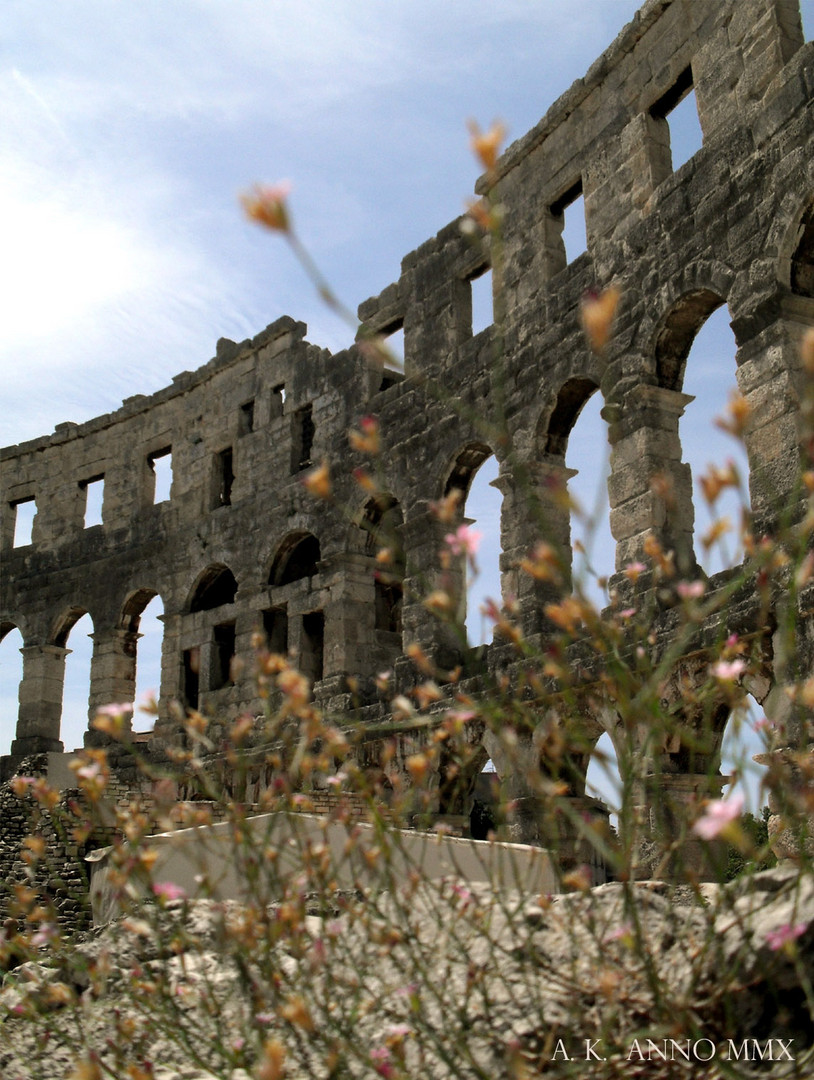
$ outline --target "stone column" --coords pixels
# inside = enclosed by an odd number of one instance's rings
[[[804,430],[805,414],[801,409],[809,379],[802,369],[799,343],[807,328],[814,326],[814,300],[801,296],[788,296],[783,299],[780,316],[762,328],[744,340],[744,329],[736,320],[733,324],[739,343],[737,355],[737,385],[750,409],[745,439],[750,468],[749,487],[756,532],[774,532],[793,492],[799,477],[801,440],[805,466],[810,469],[814,454],[814,441],[811,430]],[[800,517],[805,511],[805,491],[794,512]]]
[[[656,876],[673,880],[720,880],[722,863],[725,856],[724,842],[702,840],[689,830],[688,825],[697,817],[702,802],[707,799],[720,799],[724,785],[729,781],[729,777],[719,774],[695,773],[662,773],[645,777],[646,822],[657,845],[652,858],[642,869],[642,877]],[[667,853],[671,843],[681,838],[677,852]]]
[[[56,645],[35,645],[22,648],[23,664],[23,674],[19,690],[19,713],[15,739],[12,743],[11,755],[22,755],[52,751],[62,752],[64,748],[60,736],[65,665],[65,659],[70,650]]]
[[[694,509],[692,499],[692,480],[690,468],[681,461],[682,454],[678,430],[679,420],[693,396],[658,386],[640,385],[627,391],[620,406],[606,406],[602,413],[609,419],[609,438],[611,445],[609,489],[611,531],[617,543],[616,570],[620,571],[630,562],[642,558],[645,538],[649,534],[655,535],[665,549],[675,551],[678,572],[685,576],[693,573],[696,567],[693,545]],[[662,481],[654,487],[653,480],[657,475]]]
[[[137,640],[142,636],[136,632],[119,628],[111,628],[94,632],[91,636],[93,643],[91,666],[89,705],[89,720],[93,720],[98,708],[113,703],[133,703],[135,698]]]
[[[494,483],[503,495],[501,510],[501,584],[503,597],[516,597],[520,607],[522,627],[525,637],[541,632],[544,626],[543,606],[558,598],[570,587],[571,544],[570,516],[566,499],[568,482],[576,473],[561,461],[552,459],[539,462],[524,463],[504,468]],[[562,584],[538,579],[519,567],[522,559],[526,559],[541,541],[552,545],[561,558],[564,574]]]
[[[325,678],[343,674],[362,675],[374,674],[370,666],[375,650],[375,600],[374,565],[370,557],[359,553],[346,552],[329,557],[320,563],[320,584],[328,589],[329,599],[324,608],[325,625],[324,632],[323,662]]]
[[[450,669],[459,663],[466,646],[462,627],[457,627],[446,618],[458,615],[464,581],[460,566],[453,561],[447,571],[441,565],[441,553],[445,546],[443,537],[454,530],[460,522],[442,523],[428,509],[420,508],[408,516],[402,528],[406,558],[406,570],[404,582],[403,625],[404,645],[417,644],[443,669]],[[437,616],[428,612],[427,601],[431,604],[434,592],[439,600],[441,592],[449,598],[449,607]]]

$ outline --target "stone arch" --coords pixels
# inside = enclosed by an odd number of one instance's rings
[[[452,519],[443,527],[442,537],[454,532],[458,525],[474,522],[480,526],[476,531],[481,534],[477,561],[478,575],[472,573],[473,562],[462,553],[445,571],[445,589],[456,601],[455,625],[470,643],[476,644],[491,636],[491,622],[479,622],[481,602],[497,602],[502,594],[499,565],[503,544],[502,525],[507,519],[502,512],[498,517],[491,488],[502,489],[495,478],[475,483],[475,479],[483,466],[493,458],[497,468],[497,456],[489,444],[473,439],[462,446],[445,472],[442,492],[445,497],[457,494],[458,500],[453,509]],[[490,589],[487,583],[494,579],[496,588]],[[469,501],[474,485],[476,490],[475,499]],[[468,593],[474,587],[476,591],[470,598]],[[447,554],[447,545],[442,543],[442,549]]]
[[[25,636],[19,623],[11,617],[0,617],[0,703],[4,706],[0,710],[0,756],[8,753],[15,733],[19,706],[19,690],[23,677],[23,650],[25,646]],[[15,635],[19,644],[15,651]],[[8,702],[8,712],[5,706]]]
[[[65,649],[70,634],[77,622],[83,617],[89,613],[88,609],[82,606],[71,606],[57,617],[52,624],[52,630],[49,636],[49,643]]]
[[[283,586],[307,578],[315,576],[318,572],[318,564],[321,559],[321,551],[319,541],[314,534],[304,531],[298,531],[288,535],[279,546],[273,560],[269,576],[269,584],[273,586]]]
[[[441,751],[438,776],[438,819],[445,822],[465,834],[470,832],[472,814],[476,788],[481,772],[489,760],[489,754],[482,744],[466,746],[465,760],[460,762],[444,743]]]
[[[709,288],[697,288],[686,293],[674,302],[663,317],[655,336],[654,349],[656,380],[659,387],[680,392],[683,384],[687,359],[698,331],[712,313],[724,303],[723,297]]]
[[[461,507],[465,503],[473,478],[480,467],[494,452],[488,444],[478,441],[472,441],[458,451],[451,465],[446,471],[443,486],[443,495],[447,496],[457,489],[461,494]]]
[[[198,577],[189,595],[187,609],[190,613],[210,610],[234,602],[238,587],[237,582],[231,570],[224,564],[219,563],[210,565]]]
[[[31,636],[31,632],[27,619],[16,612],[11,611],[0,616],[0,643],[6,636],[6,635],[16,629],[20,632],[24,642],[28,643]]]
[[[798,230],[799,240],[791,256],[789,284],[793,293],[805,297],[814,298],[814,199],[811,199],[798,224]]]
[[[809,189],[802,198],[798,190],[787,192],[779,202],[767,233],[765,248],[767,252],[776,254],[776,280],[784,287],[796,295],[812,296],[811,285],[812,261],[814,257],[814,190]]]
[[[542,447],[544,455],[559,458],[564,461],[569,437],[586,403],[599,388],[599,383],[587,375],[570,377],[560,388],[555,400],[553,409],[548,418],[542,438]]]
[[[163,625],[157,632],[155,613],[148,610],[157,601],[163,608],[163,601],[158,591],[150,587],[140,587],[128,593],[120,611],[116,628],[106,635],[107,652],[113,655],[106,665],[110,670],[109,675],[113,678],[115,690],[122,692],[113,694],[113,700],[132,701],[143,698],[145,690],[149,690],[158,696],[161,688],[164,641]],[[101,643],[103,635],[96,634]],[[146,624],[142,619],[147,612]],[[159,618],[163,623],[163,611]]]
[[[147,587],[143,587],[132,591],[128,594],[122,606],[118,622],[119,629],[134,633],[138,632],[142,613],[152,600],[159,596],[158,590]],[[199,580],[198,589],[200,589],[201,580]]]

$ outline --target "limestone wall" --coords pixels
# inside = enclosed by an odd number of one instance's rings
[[[696,332],[714,308],[726,304],[737,343],[737,383],[754,411],[747,435],[752,505],[759,528],[769,528],[797,473],[800,367],[796,342],[814,319],[814,102],[814,45],[804,43],[796,0],[650,0],[604,54],[499,161],[498,195],[505,208],[505,319],[499,363],[494,326],[472,335],[471,281],[489,266],[455,221],[403,259],[399,280],[359,306],[360,319],[373,331],[404,329],[405,375],[380,369],[355,346],[334,355],[305,341],[306,326],[284,317],[246,343],[219,342],[215,359],[152,396],[131,398],[116,412],[0,452],[0,505],[3,513],[0,636],[18,626],[24,640],[19,720],[7,772],[22,755],[59,749],[62,682],[67,635],[82,613],[92,616],[94,649],[89,708],[133,698],[139,614],[159,594],[165,609],[159,741],[173,735],[168,703],[175,699],[227,718],[259,707],[250,667],[230,673],[230,656],[250,658],[252,634],[262,629],[278,649],[290,649],[314,683],[317,699],[343,709],[360,704],[382,715],[371,677],[384,666],[395,667],[397,689],[413,677],[403,649],[418,641],[445,664],[462,658],[419,601],[438,579],[442,532],[428,506],[455,486],[466,491],[476,468],[493,452],[501,462],[503,594],[517,596],[526,633],[543,635],[542,589],[516,567],[541,532],[568,544],[568,513],[550,500],[551,479],[564,478],[566,440],[584,402],[598,387],[604,398],[611,452],[610,502],[617,571],[640,556],[649,533],[674,550],[684,573],[694,572],[691,482],[678,435],[684,363]],[[579,326],[579,300],[587,288],[613,284],[622,292],[616,333],[602,361],[590,352]],[[347,431],[369,413],[381,421],[385,499],[374,505],[350,474],[364,459],[349,447]],[[669,111],[693,87],[705,142],[691,160],[673,172],[669,144]],[[568,264],[562,240],[563,213],[583,193],[589,250]],[[336,498],[331,504],[314,500],[301,485],[305,469],[324,460],[331,466]],[[398,541],[404,557],[385,588],[375,575],[376,534]],[[16,506],[34,498],[37,511],[30,545],[13,547]],[[173,478],[169,501],[153,505],[154,460],[170,452]],[[104,479],[103,524],[84,528],[87,486]],[[650,488],[655,472],[671,480],[673,497],[666,500]],[[350,697],[347,676],[361,689]]]

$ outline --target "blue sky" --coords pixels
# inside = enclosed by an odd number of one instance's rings
[[[46,434],[65,419],[80,422],[117,407],[129,394],[155,392],[181,370],[197,368],[212,356],[219,336],[242,341],[284,313],[307,322],[309,340],[335,349],[347,346],[351,335],[319,302],[283,243],[241,220],[236,195],[256,180],[290,179],[294,218],[303,240],[351,309],[398,277],[401,258],[459,214],[479,172],[469,153],[466,119],[503,119],[512,140],[524,134],[612,41],[638,8],[637,0],[572,0],[568,4],[517,0],[183,0],[5,0],[0,41],[0,235],[3,239],[0,359],[4,406],[0,418],[0,446]],[[0,647],[0,752],[10,743],[18,642]],[[77,745],[83,728],[87,670],[66,695],[65,742]],[[579,464],[586,485],[597,485],[594,455]],[[77,665],[85,647],[77,626],[70,642]],[[494,534],[495,514],[483,502],[480,523]],[[156,686],[157,673],[140,672],[140,690]],[[803,0],[810,39],[814,0]],[[483,572],[484,589],[495,594],[495,576]],[[727,393],[711,368],[717,402]]]

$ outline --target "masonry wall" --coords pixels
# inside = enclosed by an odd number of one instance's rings
[[[232,653],[249,661],[258,629],[299,660],[326,707],[380,717],[388,707],[374,689],[375,672],[393,666],[397,691],[415,678],[403,650],[418,642],[446,667],[467,659],[420,602],[442,575],[439,556],[443,531],[429,506],[454,488],[466,491],[477,468],[493,452],[500,462],[503,594],[517,597],[526,634],[543,643],[545,590],[517,568],[541,534],[569,545],[568,513],[551,497],[552,482],[567,479],[564,447],[584,402],[599,389],[611,447],[610,503],[617,572],[641,556],[650,534],[674,551],[683,573],[695,573],[691,479],[678,436],[678,420],[690,400],[682,391],[685,361],[695,334],[712,311],[726,304],[737,343],[737,384],[753,410],[747,437],[752,505],[758,530],[769,530],[793,487],[799,461],[797,427],[802,376],[797,346],[803,330],[814,323],[814,44],[805,44],[795,0],[650,0],[592,67],[499,162],[496,193],[505,208],[505,319],[499,363],[494,326],[472,335],[471,280],[489,267],[489,252],[471,242],[457,220],[403,259],[399,280],[359,306],[360,319],[373,332],[404,328],[405,374],[385,370],[354,344],[335,356],[306,342],[306,326],[285,317],[243,344],[220,341],[215,359],[151,397],[131,398],[116,412],[0,452],[0,505],[3,511],[0,636],[18,626],[25,642],[19,717],[7,773],[24,754],[59,750],[62,677],[67,637],[78,617],[89,611],[95,628],[89,709],[133,697],[139,615],[154,594],[162,597],[165,612],[160,715],[154,738],[157,747],[173,739],[173,699],[227,719],[260,708],[250,666],[229,670]],[[579,325],[579,301],[588,288],[614,283],[622,294],[615,334],[602,360],[589,350]],[[375,504],[350,474],[366,460],[349,446],[347,431],[371,414],[381,421],[384,499]],[[692,86],[705,141],[692,160],[673,172],[669,144],[669,109]],[[568,264],[562,240],[563,215],[580,191],[584,196],[589,250]],[[336,499],[320,503],[301,484],[306,470],[324,460],[331,467]],[[13,548],[15,506],[33,498],[37,508],[31,545]],[[169,500],[153,506],[154,460],[171,450],[173,483]],[[85,489],[104,477],[103,524],[83,528]],[[700,771],[677,756],[669,768],[684,798]],[[384,587],[374,557],[383,540],[399,551]],[[769,647],[760,699],[771,703],[777,684]],[[748,628],[754,604],[747,597],[732,617]],[[507,664],[505,648],[495,645],[488,661],[493,670]],[[657,472],[670,480],[671,498],[652,490]],[[610,724],[598,718],[596,737]]]

